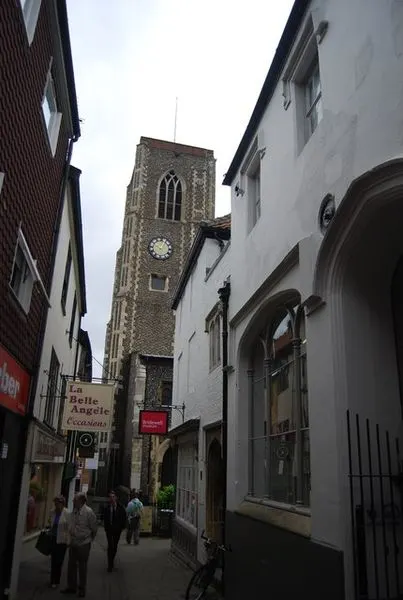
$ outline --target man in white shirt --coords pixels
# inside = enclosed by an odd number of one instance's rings
[[[78,597],[85,597],[87,576],[87,567],[91,546],[97,531],[97,519],[95,514],[91,508],[87,506],[85,493],[77,493],[74,499],[74,507],[73,511],[69,517],[70,521],[70,533],[71,539],[69,551],[68,570],[68,584],[66,589],[60,592],[64,594],[75,594],[77,590],[77,571],[78,573]]]

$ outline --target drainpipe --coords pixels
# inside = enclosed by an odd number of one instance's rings
[[[227,502],[227,458],[228,452],[227,448],[228,430],[228,308],[230,293],[230,283],[227,279],[222,287],[218,291],[219,296],[222,304],[222,369],[223,373],[222,382],[222,423],[221,430],[222,452],[224,475],[223,511],[222,532],[222,543],[226,544],[226,530],[225,526]],[[224,589],[225,583],[224,571],[225,569],[225,558],[223,555],[223,576],[222,578],[223,594],[226,594]]]

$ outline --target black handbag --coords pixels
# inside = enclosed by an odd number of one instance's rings
[[[38,538],[35,546],[38,551],[43,555],[48,556],[51,554],[52,546],[52,537],[49,530],[42,530]]]

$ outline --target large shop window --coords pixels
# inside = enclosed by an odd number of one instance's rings
[[[254,345],[254,353],[251,357],[251,368],[249,372],[249,406],[250,410],[249,425],[249,491],[250,495],[292,505],[309,506],[310,488],[310,456],[306,354],[305,321],[302,307],[289,308],[285,307],[279,310],[274,318],[263,331]]]
[[[195,445],[181,446],[179,450],[179,459],[177,499],[177,515],[184,520],[193,526],[197,528],[197,508],[198,504],[197,483],[197,453]]]
[[[49,481],[50,469],[49,465],[43,464],[35,464],[32,467],[27,506],[26,522],[25,527],[25,535],[44,528],[48,523],[50,514],[49,495]]]

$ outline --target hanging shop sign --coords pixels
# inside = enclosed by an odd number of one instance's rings
[[[168,411],[157,411],[141,410],[139,416],[139,434],[166,435],[168,431]]]
[[[73,381],[68,383],[66,393],[66,400],[63,415],[62,429],[67,430],[91,432],[99,431],[103,432],[111,430],[113,413],[114,386],[109,384],[101,384]]]
[[[30,376],[0,344],[0,405],[4,406],[15,413],[22,415],[26,415],[29,396]]]
[[[53,435],[44,431],[35,425],[34,436],[32,458],[32,463],[63,463],[65,458],[66,443]]]

